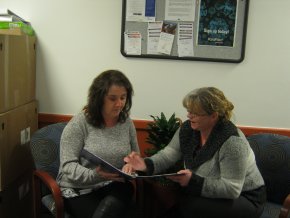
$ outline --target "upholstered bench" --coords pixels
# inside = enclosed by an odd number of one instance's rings
[[[260,170],[265,181],[267,190],[267,198],[268,200],[261,218],[289,218],[290,202],[290,137],[276,134],[266,133],[259,133],[257,134],[248,135],[247,138],[255,154],[257,163]],[[34,205],[35,214],[39,214],[41,205],[41,201],[57,218],[69,217],[65,212],[60,191],[54,179],[57,175],[59,164],[59,143],[63,128],[65,127],[66,123],[56,123],[40,129],[34,134],[31,140],[31,150],[35,160],[36,169],[34,172],[34,194],[35,198]],[[47,184],[49,188],[49,192],[39,193],[41,183]]]
[[[261,218],[285,218],[289,216],[290,204],[290,137],[285,136],[276,134],[266,133],[261,133],[248,136],[247,138],[255,154],[258,167],[265,181],[267,192],[267,202],[262,215]]]

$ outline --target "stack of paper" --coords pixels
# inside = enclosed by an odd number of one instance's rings
[[[30,22],[27,21],[16,14],[10,10],[5,8],[0,8],[0,34],[19,35],[23,34],[24,33],[30,35],[34,35],[34,32],[32,27],[31,26]]]

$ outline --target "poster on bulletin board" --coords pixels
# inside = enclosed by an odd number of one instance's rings
[[[224,62],[239,63],[244,60],[246,37],[247,20],[248,14],[249,0],[123,0],[122,16],[121,49],[122,55],[126,57],[149,58],[184,60]]]

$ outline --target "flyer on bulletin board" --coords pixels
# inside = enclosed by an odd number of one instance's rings
[[[238,4],[237,0],[200,0],[199,18],[198,27],[198,45],[223,46],[234,47],[236,23],[237,9]]]

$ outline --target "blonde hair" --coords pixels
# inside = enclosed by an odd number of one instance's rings
[[[197,89],[196,89],[190,92],[184,97],[183,101],[183,105],[188,111],[198,115],[205,112],[209,115],[215,112],[217,112],[220,119],[223,119],[230,120],[232,116],[232,112],[234,108],[234,106],[225,96],[222,91],[214,87],[205,87]]]

